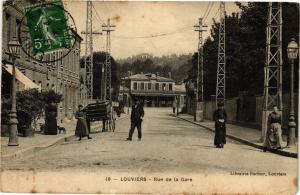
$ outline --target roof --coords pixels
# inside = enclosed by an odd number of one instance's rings
[[[145,74],[141,73],[139,74],[131,75],[131,76],[123,78],[124,80],[128,80],[129,78],[129,80],[140,81],[146,81],[155,80],[165,82],[176,82],[173,79],[160,76],[158,76],[155,74],[149,73]]]

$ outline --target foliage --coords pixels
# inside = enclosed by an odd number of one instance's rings
[[[30,125],[33,119],[34,122],[42,116],[44,107],[46,102],[43,100],[45,99],[42,94],[41,92],[40,92],[36,89],[28,89],[30,90],[26,90],[17,92],[17,100],[16,98],[17,105],[17,109],[19,124],[19,126],[27,126],[28,128],[28,124]]]
[[[28,89],[30,90],[26,90],[17,92],[17,100],[16,98],[17,104],[17,110],[22,110],[28,112],[30,112],[30,115],[35,116],[33,115],[38,115],[42,114],[42,109],[44,105],[44,103],[41,93],[36,89]]]
[[[178,55],[174,54],[167,56],[163,56],[159,57],[148,54],[141,54],[124,59],[119,59],[118,61],[120,65],[120,74],[122,78],[128,75],[128,71],[131,71],[132,74],[137,74],[142,72],[145,73],[158,73],[162,76],[167,77],[169,76],[169,72],[171,73],[172,77],[175,81],[183,81],[186,76],[186,72],[189,70],[192,65],[190,59],[193,54],[186,54]]]
[[[9,122],[9,114],[11,109],[11,105],[10,98],[9,98],[2,96],[1,99],[1,124],[8,124]]]
[[[94,74],[93,78],[93,98],[100,98],[101,96],[101,87],[103,79],[102,78],[102,65],[105,64],[106,57],[106,53],[104,52],[94,52],[93,55],[93,76]],[[119,65],[114,59],[111,55],[111,82],[111,84],[113,89],[112,98],[113,100],[117,100],[118,92],[119,92],[120,76],[119,69],[120,71]],[[80,67],[84,69],[84,61],[84,57],[80,59]]]
[[[18,122],[19,122],[18,126],[21,127],[27,127],[31,125],[32,121],[34,122],[34,127],[36,126],[36,122],[43,114],[46,104],[48,104],[52,102],[57,103],[58,103],[63,100],[62,99],[62,95],[58,94],[52,90],[40,92],[36,89],[30,89],[26,90],[17,92],[16,97]],[[11,107],[11,103],[10,98],[8,98],[2,97],[1,104],[2,108],[1,109],[2,118],[1,122],[4,124],[8,124],[9,120],[8,114],[9,114]]]
[[[266,54],[266,31],[268,7],[268,3],[251,2],[247,4],[236,3],[242,11],[239,14],[235,13],[226,16],[225,20],[226,26],[226,37],[225,41],[226,47],[226,97],[233,97],[238,96],[241,91],[246,91],[250,94],[263,94],[264,73],[264,69]],[[204,68],[204,98],[209,99],[210,95],[215,94],[218,51],[219,27],[219,23],[214,21],[211,31],[210,37],[205,40],[203,48]],[[286,55],[286,47],[291,37],[298,39],[297,35],[299,26],[299,13],[297,4],[287,3],[283,3],[283,32],[282,38],[283,70],[283,91],[289,90],[289,82],[290,76],[288,62]],[[195,82],[196,78],[197,62],[197,53],[195,53],[191,59],[193,66],[188,72],[188,79],[189,79]],[[295,89],[298,89],[298,67],[296,67],[295,76]]]
[[[54,103],[58,103],[62,101],[63,99],[63,95],[61,94],[56,93],[54,90],[49,90],[45,91],[42,91],[40,95],[41,95],[42,102],[43,100],[45,104]]]

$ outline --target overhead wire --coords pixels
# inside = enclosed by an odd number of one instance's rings
[[[150,35],[140,36],[117,36],[115,35],[111,37],[122,39],[138,39],[153,38],[165,36],[171,35],[183,32],[188,30],[192,30],[192,27],[194,26],[188,25],[190,26],[183,27],[171,32],[163,33],[154,34]]]
[[[217,18],[216,17],[220,10],[220,8],[219,6],[213,18]]]
[[[101,24],[101,25],[105,24],[104,20],[102,20],[99,14],[94,5],[93,3],[92,6],[96,14],[95,16],[99,19],[98,20]]]
[[[203,19],[205,15],[206,15],[211,3],[212,2],[209,2],[203,15],[202,17]]]
[[[191,25],[192,26],[188,26],[181,28],[171,32],[152,34],[153,35],[137,36],[121,36],[113,35],[112,37],[120,39],[140,39],[155,38],[160,37],[167,36],[179,33],[184,32],[188,30],[192,30],[193,26]],[[215,6],[214,2],[209,2],[203,15],[203,21],[207,19],[211,12],[213,7]],[[105,23],[101,18],[98,12],[93,4],[92,5],[92,6],[95,12],[95,16],[99,23],[100,22],[101,24],[105,24]],[[213,18],[215,18],[218,13],[220,8],[218,8]],[[208,24],[212,24],[214,23],[210,23]]]
[[[213,1],[211,5],[209,8],[207,13],[204,17],[203,20],[203,24],[205,21],[208,17],[214,5],[215,5]]]

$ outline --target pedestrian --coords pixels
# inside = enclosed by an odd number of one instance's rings
[[[177,100],[176,96],[173,101],[173,114],[175,114],[176,108],[176,98]]]
[[[214,112],[213,116],[215,123],[215,130],[214,145],[218,148],[223,148],[226,143],[226,127],[227,115],[225,110],[224,107],[223,103],[218,103],[218,109]]]
[[[81,105],[78,106],[78,111],[76,111],[75,116],[75,117],[77,120],[76,128],[75,132],[75,136],[79,137],[79,141],[78,139],[79,142],[83,137],[87,136],[88,139],[93,139],[89,136],[89,132],[85,116],[85,112],[82,110],[83,106]]]
[[[52,102],[51,102],[47,104],[45,110],[45,125],[44,134],[49,135],[56,135],[57,133],[57,107],[56,103]]]
[[[277,105],[273,107],[273,112],[270,113],[268,117],[267,129],[265,138],[263,146],[263,150],[265,153],[267,149],[276,149],[274,150],[281,149],[282,147],[282,138],[281,119],[281,115],[278,111]]]
[[[138,138],[140,142],[142,137],[142,132],[141,127],[144,115],[144,110],[142,105],[139,101],[135,101],[134,105],[132,106],[131,117],[131,127],[130,129],[128,138],[126,140],[130,141],[132,140],[132,136],[134,132],[135,128],[137,128],[138,132]]]

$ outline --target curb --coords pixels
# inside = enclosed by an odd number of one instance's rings
[[[74,136],[75,135],[69,135],[67,136],[55,139],[54,141],[48,144],[47,144],[40,146],[34,146],[21,150],[18,151],[11,154],[1,156],[2,161],[3,160],[7,160],[13,158],[15,159],[24,157],[26,154],[30,154],[30,153],[44,149],[52,146],[60,142],[70,138]]]
[[[240,138],[229,134],[225,134],[227,135],[225,136],[229,138],[245,144],[262,150],[263,148],[263,146],[256,144],[245,139]],[[281,150],[267,150],[269,151],[276,154],[288,157],[297,158],[298,158],[298,154],[297,153],[289,152]],[[208,127],[187,119],[182,118],[178,116],[173,116],[180,119],[191,123],[199,126],[203,128],[212,132],[216,132],[213,129]]]
[[[66,140],[71,138],[72,137],[76,136],[72,134],[73,135],[68,135],[64,137],[58,138],[56,139],[52,142],[51,143],[40,146],[34,146],[20,150],[11,154],[5,155],[1,155],[1,160],[15,159],[24,157],[27,154],[31,154],[29,153],[35,152],[40,150],[45,149],[52,146],[57,144],[58,143]],[[128,116],[127,114],[126,116],[122,117],[116,119],[116,121],[121,120],[129,117]],[[103,131],[95,131],[97,132],[92,132],[92,134],[96,133],[100,133]],[[96,127],[92,127],[90,128],[94,128]],[[99,125],[94,125],[97,126]]]

